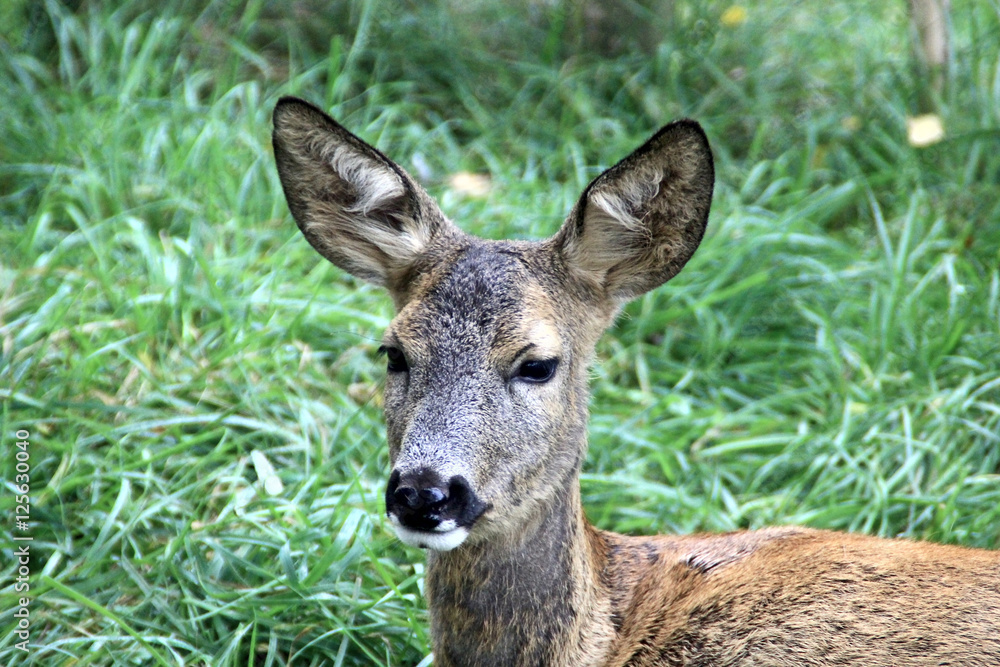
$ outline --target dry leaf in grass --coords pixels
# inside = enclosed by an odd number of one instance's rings
[[[448,180],[449,186],[456,192],[467,196],[479,198],[486,197],[489,193],[491,189],[491,178],[487,175],[462,171],[452,174]]]
[[[936,114],[926,114],[914,117],[907,118],[907,136],[909,144],[915,147],[924,147],[932,145],[941,141],[945,135],[943,124],[941,118]]]

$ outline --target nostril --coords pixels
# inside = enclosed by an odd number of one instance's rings
[[[421,505],[421,500],[417,490],[412,487],[406,486],[401,486],[396,489],[393,495],[396,501],[397,502],[411,509],[414,509]]]
[[[421,500],[428,505],[436,505],[441,503],[447,498],[447,494],[443,489],[436,487],[428,487],[430,488],[420,489],[419,494]]]

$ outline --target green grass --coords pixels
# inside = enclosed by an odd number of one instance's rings
[[[636,533],[732,529],[786,523],[1000,548],[1000,105],[1000,11],[995,3],[954,0],[954,64],[944,93],[928,89],[911,63],[904,3],[759,2],[749,6],[746,23],[729,28],[718,21],[727,4],[675,1],[671,15],[648,18],[660,39],[601,55],[579,30],[580,16],[543,3],[359,2],[328,9],[312,0],[289,3],[83,2],[75,11],[51,1],[9,3],[0,14],[0,423],[4,549],[0,657],[5,664],[424,665],[429,650],[420,553],[395,542],[382,515],[381,492],[388,465],[377,398],[383,370],[374,350],[392,313],[388,298],[322,262],[295,231],[281,194],[270,149],[270,111],[281,94],[313,99],[420,177],[459,225],[482,236],[536,238],[553,232],[586,183],[671,118],[688,114],[705,124],[717,156],[719,181],[708,237],[692,262],[669,286],[634,302],[600,346],[593,376],[591,447],[582,482],[587,513],[601,527]],[[19,428],[31,431],[31,650],[14,648],[14,436]],[[930,99],[945,121],[947,140],[922,150],[906,143],[905,118],[925,110]],[[484,199],[470,198],[448,187],[448,176],[460,169],[490,174],[494,188]],[[251,452],[263,452],[284,485],[274,496],[265,490]]]

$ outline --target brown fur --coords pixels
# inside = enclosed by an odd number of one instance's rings
[[[1000,553],[788,527],[724,535],[629,537],[597,530],[585,521],[577,481],[586,446],[587,369],[596,341],[624,302],[668,280],[684,266],[702,239],[713,189],[712,159],[703,131],[689,120],[668,125],[634,153],[590,183],[559,233],[544,242],[483,241],[460,232],[402,169],[309,104],[286,97],[276,108],[274,144],[279,171],[292,214],[310,243],[337,266],[389,289],[399,312],[384,336],[384,345],[407,363],[388,372],[385,395],[388,444],[396,480],[404,473],[424,479],[463,480],[475,501],[470,526],[410,529],[397,521],[400,538],[429,544],[426,589],[437,665],[673,666],[894,665],[1000,665]],[[551,379],[524,381],[524,362],[558,360]]]

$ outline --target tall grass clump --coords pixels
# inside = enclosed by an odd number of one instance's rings
[[[930,89],[912,63],[904,3],[758,2],[731,13],[729,3],[624,2],[643,28],[610,40],[616,16],[580,15],[580,3],[384,2],[72,2],[20,0],[0,9],[0,434],[5,508],[0,657],[6,664],[428,665],[421,554],[395,542],[382,517],[381,495],[388,463],[380,414],[379,335],[393,314],[385,296],[318,260],[290,221],[273,166],[269,115],[279,95],[296,94],[315,101],[415,174],[465,230],[488,237],[536,238],[552,233],[588,181],[673,117],[697,117],[711,136],[719,177],[708,237],[690,265],[667,287],[632,303],[600,346],[593,374],[591,448],[583,479],[585,508],[600,527],[635,533],[736,529],[786,523],[1000,548],[1000,151],[1000,15],[991,3],[953,2],[953,59],[943,91]],[[30,648],[16,648],[13,433],[31,432]],[[908,144],[905,124],[929,98],[944,124],[945,140],[923,149]],[[474,193],[454,185],[458,171],[485,175],[489,187]]]

